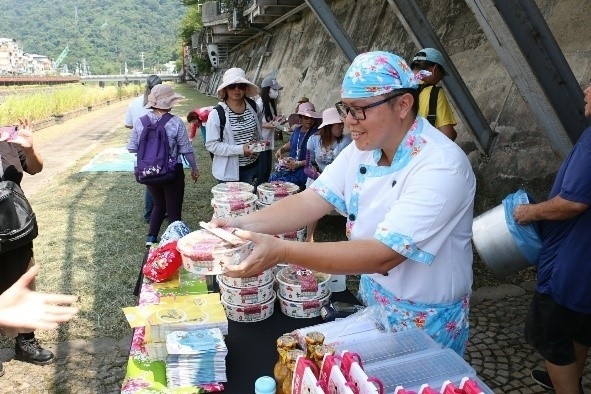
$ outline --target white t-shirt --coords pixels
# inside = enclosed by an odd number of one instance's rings
[[[447,303],[456,301],[472,291],[472,253],[471,242],[474,198],[476,182],[471,166],[464,152],[454,143],[422,118],[417,119],[400,145],[390,167],[377,166],[382,150],[361,151],[352,143],[342,151],[313,184],[311,188],[347,217],[346,232],[350,240],[376,238],[408,259],[390,271],[387,276],[380,274],[368,275],[397,297],[423,303]]]
[[[152,110],[144,108],[143,100],[145,99],[143,95],[135,98],[129,103],[128,109],[126,113],[124,122],[125,126],[132,127],[134,123],[137,119],[151,111]]]

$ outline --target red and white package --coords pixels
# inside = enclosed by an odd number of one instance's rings
[[[324,390],[321,387],[317,378],[318,370],[315,364],[310,360],[303,356],[299,356],[296,360],[296,364],[292,381],[292,394],[325,394]]]
[[[359,354],[345,350],[342,354],[341,369],[352,388],[355,394],[384,394],[385,392],[383,384],[379,379],[372,377],[368,377],[363,369],[361,358]]]
[[[353,363],[350,369],[349,376],[349,382],[354,388],[355,394],[385,394],[384,386],[382,382],[378,378],[372,377],[368,377],[364,371],[358,363]]]
[[[318,379],[323,390],[331,394],[355,394],[352,387],[352,384],[348,382],[340,368],[341,357],[339,356],[326,354],[324,357],[322,365],[320,370],[320,374]]]

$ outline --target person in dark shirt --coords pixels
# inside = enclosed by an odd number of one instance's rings
[[[0,141],[0,152],[2,167],[2,181],[10,180],[20,185],[24,172],[34,175],[43,169],[43,159],[33,145],[33,127],[29,120],[21,120],[19,129],[14,137],[4,141]],[[35,265],[32,242],[0,254],[0,293],[4,292],[17,282],[22,275]],[[55,357],[52,352],[41,347],[33,332],[22,332],[18,330],[2,329],[5,335],[16,337],[15,350],[15,359],[39,365],[45,365],[55,362]],[[35,291],[35,281],[31,280],[30,289]]]
[[[587,127],[560,168],[550,192],[548,200],[540,203],[519,205],[514,210],[515,222],[523,225],[540,220],[542,249],[537,268],[537,283],[530,310],[526,319],[526,340],[544,356],[547,371],[532,370],[532,378],[544,387],[554,389],[558,393],[582,393],[581,379],[591,342],[591,288],[588,283],[591,276],[591,245],[589,241],[589,230],[591,226],[591,177],[591,127]],[[591,84],[584,90],[585,104],[585,116],[591,117]]]

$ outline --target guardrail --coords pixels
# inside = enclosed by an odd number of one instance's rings
[[[115,81],[129,82],[138,81],[145,81],[149,74],[128,75],[123,74],[121,75],[95,75],[81,76],[79,81],[93,81],[91,82],[100,81],[110,82]],[[155,74],[160,77],[162,81],[180,81],[181,77],[179,74],[173,74]]]

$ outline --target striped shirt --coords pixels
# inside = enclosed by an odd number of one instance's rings
[[[229,108],[229,123],[234,134],[234,140],[237,145],[247,144],[256,141],[257,126],[256,121],[257,121],[250,111],[246,110],[240,114],[236,113]],[[258,153],[251,156],[239,155],[239,166],[242,167],[254,163],[258,157]]]

